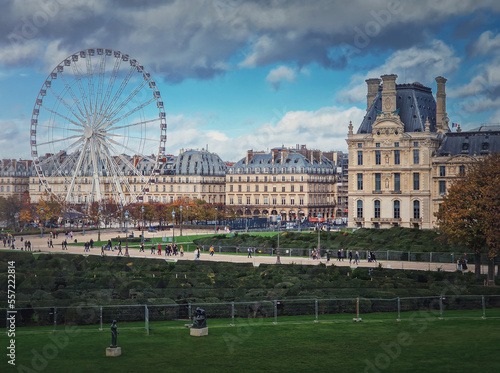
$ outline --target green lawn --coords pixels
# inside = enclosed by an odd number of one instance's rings
[[[95,329],[52,333],[40,331],[22,332],[20,328],[16,338],[16,369],[11,368],[4,353],[0,366],[2,372],[137,372],[230,372],[234,371],[243,372],[263,371],[274,372],[464,372],[497,372],[500,366],[500,355],[497,350],[500,343],[500,319],[450,319],[438,320],[434,317],[413,320],[391,321],[296,323],[280,323],[276,325],[257,319],[241,320],[235,327],[227,326],[227,320],[208,320],[209,336],[199,338],[190,336],[182,321],[176,323],[181,326],[164,327],[159,323],[151,325],[151,334],[147,335],[144,329],[128,329],[126,324],[119,324],[118,344],[122,347],[123,355],[117,358],[105,358],[105,349],[110,342],[109,324],[102,333]],[[0,338],[3,348],[8,347],[7,338],[4,333]]]

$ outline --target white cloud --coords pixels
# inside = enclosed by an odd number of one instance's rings
[[[26,144],[29,144],[29,131],[24,129],[26,120],[18,119],[0,119],[0,128],[2,128],[2,135],[0,138],[0,148],[2,151],[3,158],[19,158],[26,159],[30,145],[26,150]]]
[[[269,121],[240,136],[231,137],[231,132],[226,132],[205,128],[206,120],[199,117],[193,118],[182,115],[173,115],[168,118],[169,125],[167,143],[167,153],[178,154],[179,149],[204,149],[208,147],[209,151],[216,153],[225,161],[236,161],[242,158],[249,149],[261,150],[265,151],[274,147],[283,145],[288,146],[294,146],[298,143],[305,144],[312,149],[319,149],[323,151],[338,150],[346,151],[347,147],[345,140],[348,130],[349,122],[358,123],[362,121],[365,111],[354,107],[349,108],[333,107],[324,107],[316,111],[286,111]]]
[[[11,44],[7,45],[0,49],[0,60],[2,64],[7,65],[13,65],[22,64],[35,58],[37,58],[42,50],[42,45],[35,40],[29,40],[20,44]]]
[[[436,76],[448,74],[458,69],[461,59],[455,55],[454,49],[440,40],[433,40],[423,47],[413,47],[403,50],[397,51],[387,58],[386,62],[381,66],[374,69],[363,75],[354,75],[351,80],[351,84],[343,90],[337,96],[340,102],[349,103],[359,103],[366,99],[366,86],[365,79],[379,77],[385,74],[398,74],[398,83],[418,81],[425,85],[430,85]]]
[[[273,89],[275,90],[279,89],[282,82],[287,81],[291,83],[295,83],[296,79],[297,70],[286,66],[279,66],[278,68],[272,69],[266,77],[266,81],[271,84]]]
[[[485,55],[491,52],[498,54],[500,50],[500,34],[494,35],[492,31],[484,31],[480,36],[478,40],[474,44],[472,48],[474,54],[479,55]]]
[[[480,67],[480,72],[473,77],[470,82],[457,88],[450,92],[450,97],[484,96],[491,97],[495,100],[498,94],[498,90],[500,89],[500,57],[498,57]]]

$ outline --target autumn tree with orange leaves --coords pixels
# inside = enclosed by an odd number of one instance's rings
[[[491,283],[494,279],[494,260],[498,256],[500,245],[500,153],[494,153],[470,167],[468,171],[450,187],[437,214],[439,229],[448,239],[452,243],[467,245],[475,254],[475,277],[480,278],[480,253],[486,253],[488,257],[488,279]]]

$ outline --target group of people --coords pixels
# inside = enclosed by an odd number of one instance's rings
[[[167,244],[165,247],[165,256],[175,256],[180,255],[182,258],[184,254],[183,246],[181,245],[179,250],[177,243],[172,243],[174,244]],[[162,255],[162,250],[161,243],[158,243],[157,247],[153,242],[150,253],[154,255],[159,254],[157,255]],[[144,245],[142,242],[139,251],[145,252],[144,251]]]
[[[2,238],[3,243],[4,247],[15,249],[15,243],[14,245],[15,239],[16,238],[9,233],[7,235],[3,235]]]
[[[457,260],[457,266],[458,270],[467,271],[468,269],[468,261],[465,253],[461,258]]]
[[[359,252],[357,251],[353,254],[352,250],[349,250],[348,254],[349,264],[351,264],[354,260],[354,264],[359,264]],[[344,261],[345,257],[345,253],[344,249],[341,249],[337,251],[337,261]],[[312,256],[313,260],[316,259],[320,259],[318,252],[320,251],[316,251],[316,249],[312,249]],[[330,250],[326,250],[326,253],[327,263],[330,262],[331,256]],[[376,262],[375,258],[375,255],[373,251],[371,251],[369,255],[369,259],[370,257],[373,258]]]
[[[14,250],[16,249],[15,245],[16,239],[14,236],[9,233],[6,235],[2,235],[0,239],[2,240],[4,247],[10,248],[10,249]],[[22,251],[32,251],[32,246],[31,241],[27,240],[24,240],[21,236],[19,240],[21,242],[20,249]]]
[[[372,250],[371,249],[368,253],[368,262],[377,262],[375,252]]]
[[[121,241],[112,245],[112,241],[109,239],[107,243],[101,246],[101,255],[104,256],[106,250],[109,251],[113,251],[111,252],[117,251],[117,255],[123,255],[122,249],[122,245]],[[84,251],[90,251],[91,248],[93,248],[94,241],[91,238],[91,240],[85,243],[84,246]]]

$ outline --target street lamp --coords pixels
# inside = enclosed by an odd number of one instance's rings
[[[142,231],[141,242],[143,245],[144,241],[144,224],[145,226],[144,219],[144,205],[142,205],[141,208],[141,216],[143,224],[142,225]]]
[[[83,227],[83,235],[85,235],[85,213],[86,207],[84,206],[82,207],[83,213],[83,221],[82,225]]]
[[[98,241],[102,240],[101,239],[100,232],[100,218],[101,210],[102,210],[100,205],[98,208],[98,215],[97,219],[98,229]]]
[[[173,243],[175,243],[175,212],[176,211],[172,210],[172,214],[173,226]]]
[[[182,236],[182,215],[183,207],[181,204],[179,208],[180,208],[180,236]]]
[[[128,221],[129,213],[127,210],[125,213],[125,227],[126,241],[125,256],[129,256],[128,249]],[[122,207],[122,212],[123,210],[123,205]]]
[[[248,217],[247,215],[248,209],[245,205],[245,220],[246,230],[248,233]]]
[[[281,224],[281,215],[278,215],[277,218],[277,222],[279,223],[278,238],[278,242],[276,256],[277,257],[276,264],[281,264],[280,259],[280,242]]]
[[[318,213],[318,243],[318,256],[320,256],[320,222],[322,217],[321,213]]]
[[[214,232],[216,235],[217,231],[217,215],[218,209],[216,204],[215,206],[215,221]]]
[[[44,210],[42,206],[40,209],[40,218],[41,234],[41,238],[43,238],[43,234],[44,222],[42,222]]]
[[[121,214],[120,229],[120,233],[123,233],[123,205],[120,206]]]

